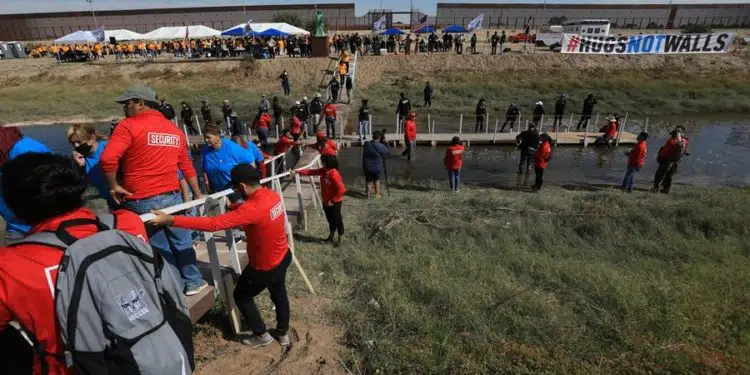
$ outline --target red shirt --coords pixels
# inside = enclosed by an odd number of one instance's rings
[[[293,116],[292,119],[292,124],[290,129],[290,133],[294,135],[299,135],[301,132],[301,123],[299,119],[295,116]]]
[[[335,118],[337,114],[335,105],[331,103],[328,103],[323,107],[323,111],[325,115],[325,117],[328,117]]]
[[[607,127],[604,135],[610,138],[616,138],[617,134],[617,122],[613,121],[610,121]]]
[[[324,155],[335,156],[338,150],[338,146],[337,146],[336,142],[335,142],[331,140],[326,140],[325,144],[321,147],[317,142],[315,145],[315,149],[322,155]]]
[[[270,124],[272,123],[272,119],[270,115],[269,114],[264,112],[265,113],[262,113],[258,121],[258,127],[261,128],[269,128]]]
[[[405,135],[409,142],[412,142],[416,140],[417,135],[417,131],[416,122],[413,120],[407,120],[405,123]]]
[[[324,205],[328,205],[330,202],[335,203],[339,203],[343,201],[343,198],[346,192],[346,189],[339,171],[333,168],[329,169],[321,168],[320,169],[304,170],[297,171],[300,175],[313,176],[320,176],[321,190],[321,196]]]
[[[462,158],[465,150],[463,145],[452,145],[447,148],[444,160],[447,170],[452,171],[457,171],[461,170],[462,166]]]
[[[0,248],[0,331],[4,331],[11,320],[16,320],[27,330],[32,331],[38,343],[44,343],[47,351],[53,353],[62,353],[62,343],[55,313],[53,294],[56,281],[58,265],[63,253],[60,249],[34,244],[23,244],[13,247]],[[143,223],[136,214],[125,210],[115,211],[117,228],[147,241],[147,234]],[[74,211],[49,220],[38,225],[32,229],[31,233],[56,230],[63,221],[82,218],[95,219],[94,213],[87,209],[81,208]],[[93,224],[70,227],[67,231],[75,237],[81,239],[96,233],[96,228]],[[75,373],[56,360],[48,357],[50,374],[71,374]],[[34,359],[34,374],[41,374],[41,369],[39,357]]]
[[[266,271],[271,270],[280,264],[287,252],[288,246],[285,228],[285,210],[280,196],[275,192],[262,186],[233,210],[225,214],[214,217],[199,217],[175,216],[173,226],[209,232],[214,232],[240,226],[244,228],[247,240],[247,251],[249,262],[248,266],[260,271]]]
[[[628,165],[631,166],[639,167],[639,168],[644,166],[647,152],[647,146],[646,141],[639,141],[633,149],[629,152]]]
[[[549,161],[551,157],[551,147],[550,142],[546,141],[540,145],[535,154],[534,163],[534,167],[545,169],[548,165]]]
[[[679,142],[676,138],[670,138],[662,148],[658,151],[657,161],[661,163],[664,162],[678,162],[681,158],[685,148],[684,140]]]
[[[159,112],[154,110],[148,110],[133,117],[128,118],[120,122],[103,152],[100,161],[102,170],[108,174],[117,172],[118,166],[122,168],[123,176],[123,187],[133,194],[125,199],[142,199],[169,192],[180,190],[180,186],[178,178],[178,169],[183,173],[186,179],[197,175],[188,154],[185,135]]]
[[[293,146],[294,148],[295,143],[292,139],[286,136],[282,135],[279,139],[274,148],[274,155],[277,155],[282,154],[288,152]]]

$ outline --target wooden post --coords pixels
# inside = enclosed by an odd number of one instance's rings
[[[519,111],[518,120],[518,126],[517,128],[520,132],[521,126],[521,115]],[[512,128],[511,129],[512,131]]]
[[[303,198],[302,194],[301,181],[299,174],[295,174],[295,184],[298,202],[299,208],[299,213],[297,219],[297,225],[307,232],[307,221]]]
[[[224,231],[225,235],[225,241],[229,249],[229,261],[237,275],[240,275],[242,272],[242,268],[237,251],[236,243],[233,234],[233,229],[228,229]],[[219,208],[221,214],[226,213],[226,207],[227,197],[223,197],[220,199]]]
[[[488,113],[485,117],[485,125],[484,123],[485,130],[485,134],[488,134],[489,132],[488,125],[489,127],[489,115]]]
[[[339,141],[339,145],[342,145],[343,132],[344,130],[343,123],[340,116],[336,116],[338,117],[336,118],[339,126],[339,132],[338,137]],[[335,127],[335,124],[334,125]]]
[[[493,139],[493,143],[496,143],[497,131],[499,119],[496,119],[494,128]]]
[[[566,129],[566,133],[570,131],[569,130],[572,125],[574,115],[572,114],[571,113],[570,118],[568,125]]]
[[[597,129],[599,121],[599,117],[600,113],[597,113],[596,119],[595,122],[595,129]],[[587,127],[588,129],[588,124]]]
[[[559,127],[561,126],[555,126],[554,121],[553,123],[553,129],[555,133],[555,141],[554,146],[556,147],[558,146],[559,138]]]
[[[432,134],[435,134],[435,122],[437,121],[433,120],[432,123]]]
[[[544,115],[542,115],[541,118],[540,126],[539,131],[540,135],[541,134],[543,133],[544,121]]]
[[[462,134],[463,120],[463,114],[460,114],[459,127],[459,134]]]
[[[628,115],[627,111],[626,114],[626,115],[622,125],[616,130],[618,130],[616,139],[615,144],[616,147],[619,146],[620,141],[622,133],[624,130],[627,123]]]
[[[431,134],[431,127],[430,129],[431,123],[431,116],[429,112],[428,111],[427,118],[428,134]]]
[[[372,115],[369,115],[368,118],[369,123],[368,130],[368,139],[371,139],[372,137],[372,127],[373,129]]]
[[[197,114],[194,114],[194,117],[197,129],[200,136],[202,136],[202,130],[200,125],[199,118]],[[207,125],[209,124],[204,124],[204,126]]]
[[[649,122],[649,118],[646,118],[645,125],[645,130],[644,130],[647,134],[648,132]]]
[[[226,117],[225,119],[227,126],[227,133],[231,133],[231,126],[230,117]],[[230,136],[232,135],[230,134],[229,134]],[[278,139],[278,136],[277,137]]]
[[[395,130],[396,128],[395,133],[397,135],[399,134],[400,126],[399,118],[399,114],[397,113],[395,116],[395,125],[396,123]]]
[[[589,124],[587,123],[585,128],[584,135],[583,143],[584,147],[587,147],[588,145],[588,140],[587,135],[588,137],[588,130]]]
[[[529,120],[526,120],[526,129],[524,130],[528,130],[529,128]]]

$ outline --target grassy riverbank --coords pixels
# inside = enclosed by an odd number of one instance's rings
[[[669,196],[640,192],[629,195],[614,191],[572,191],[553,186],[538,194],[492,189],[465,188],[458,195],[449,195],[443,185],[405,185],[390,198],[370,201],[349,197],[343,205],[348,234],[344,245],[337,249],[316,243],[327,232],[322,215],[313,215],[310,232],[297,237],[298,255],[324,297],[334,299],[333,323],[345,329],[342,362],[351,373],[420,374],[535,373],[611,374],[616,373],[746,373],[750,371],[750,295],[748,224],[749,207],[750,190],[724,188],[702,189],[679,187]]]
[[[568,113],[578,112],[585,94],[592,93],[599,97],[598,112],[620,111],[642,116],[653,116],[692,113],[740,113],[750,111],[750,67],[748,55],[680,56],[572,56],[546,53],[537,55],[489,56],[426,55],[410,56],[367,56],[359,60],[356,99],[369,98],[374,113],[393,113],[399,92],[406,92],[420,112],[424,82],[431,81],[436,91],[432,115],[457,117],[458,113],[471,114],[480,96],[487,98],[490,115],[502,114],[510,101],[517,98],[524,113],[530,112],[534,102],[542,99],[550,112],[556,96],[563,91],[569,96]],[[102,119],[121,116],[121,109],[112,100],[125,88],[136,83],[148,83],[176,106],[184,99],[198,109],[200,99],[208,99],[214,106],[214,116],[218,116],[221,100],[230,99],[242,118],[249,118],[254,112],[261,94],[280,95],[279,73],[286,68],[291,77],[293,97],[281,99],[285,107],[304,96],[313,97],[329,60],[280,58],[272,61],[243,62],[235,61],[205,62],[171,62],[114,64],[110,61],[103,64],[56,64],[48,60],[31,60],[7,61],[0,65],[0,110],[3,114],[2,122],[83,119]]]

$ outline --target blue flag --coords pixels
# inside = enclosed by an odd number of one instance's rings
[[[471,21],[466,28],[470,31],[481,28],[484,16],[484,12]]]
[[[386,29],[386,19],[385,15],[382,15],[378,20],[374,22],[373,27],[373,31],[378,32],[382,31]]]

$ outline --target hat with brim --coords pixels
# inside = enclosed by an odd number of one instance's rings
[[[145,102],[157,103],[156,95],[155,91],[151,88],[147,86],[143,85],[137,85],[127,89],[122,95],[118,96],[115,100],[117,103],[124,104],[130,100],[137,99],[143,100]]]
[[[321,94],[320,93],[316,93],[315,96],[316,98],[320,98],[321,96]]]

